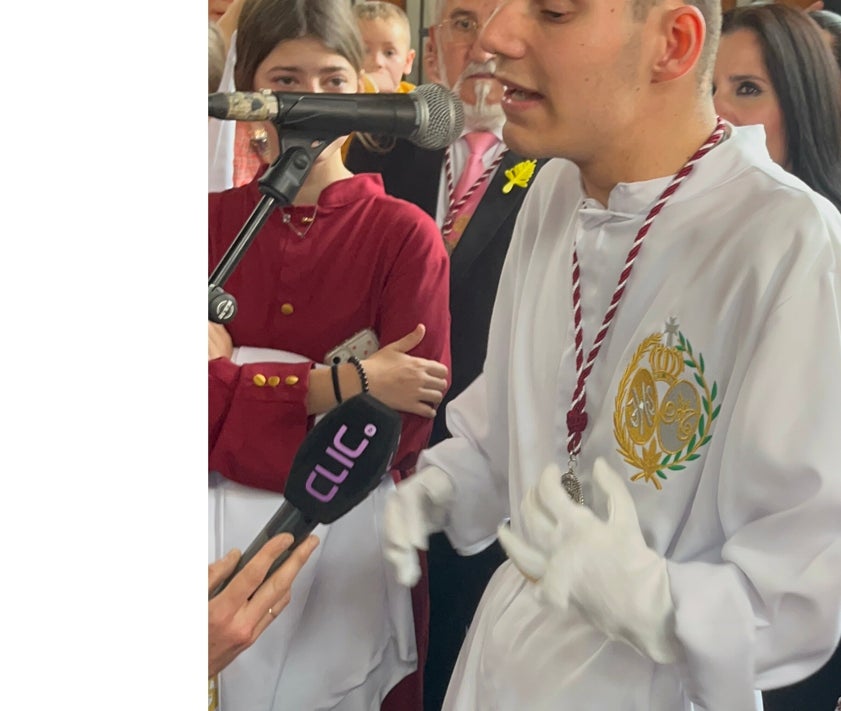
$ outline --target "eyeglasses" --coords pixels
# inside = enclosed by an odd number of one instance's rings
[[[438,25],[442,32],[443,39],[447,42],[458,45],[472,45],[478,37],[480,25],[476,19],[468,16],[459,16],[445,20]]]

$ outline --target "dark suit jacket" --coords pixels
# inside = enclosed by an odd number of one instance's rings
[[[524,159],[509,151],[503,159],[451,257],[450,290],[452,377],[451,384],[434,424],[430,445],[448,437],[444,416],[446,404],[460,393],[481,373],[486,355],[489,325],[501,270],[510,241],[516,217],[528,188],[515,187],[510,193],[504,194],[501,189],[507,181],[504,172]],[[383,155],[372,153],[357,141],[353,142],[346,157],[346,165],[353,173],[368,172],[382,173],[386,193],[416,204],[435,219],[444,151],[422,149],[407,141],[398,140],[393,151]],[[539,170],[545,161],[539,161],[535,173]]]

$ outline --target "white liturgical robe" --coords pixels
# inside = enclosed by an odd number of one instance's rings
[[[589,471],[600,455],[622,476],[633,499],[647,546],[666,559],[681,657],[677,664],[657,665],[624,642],[607,639],[574,604],[563,612],[543,601],[510,561],[503,564],[489,583],[457,663],[444,707],[448,711],[605,709],[610,711],[753,710],[758,689],[785,685],[814,672],[830,657],[841,632],[841,214],[827,201],[769,160],[761,127],[728,127],[728,137],[701,160],[652,224],[586,386],[589,423],[583,435],[578,472],[586,504],[602,517],[606,508],[593,489]],[[606,208],[583,194],[577,167],[557,159],[544,166],[523,204],[500,282],[483,376],[448,407],[447,422],[454,437],[423,453],[418,469],[433,463],[451,475],[457,491],[446,534],[463,554],[482,548],[508,515],[514,532],[528,539],[520,519],[519,503],[551,460],[567,468],[566,419],[576,381],[570,252],[575,241],[580,259],[585,357],[600,326],[636,233],[670,178],[615,186]]]

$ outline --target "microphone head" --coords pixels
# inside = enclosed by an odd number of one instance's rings
[[[402,421],[399,414],[368,394],[364,393],[346,400],[325,415],[308,434],[293,460],[284,494],[285,498],[309,519],[319,523],[331,523],[349,511],[364,499],[378,484],[388,469],[398,445]]]
[[[440,84],[432,83],[417,86],[409,95],[416,99],[420,115],[419,128],[410,140],[418,146],[429,149],[441,149],[453,143],[460,137],[464,127],[464,110],[460,98],[449,89]]]

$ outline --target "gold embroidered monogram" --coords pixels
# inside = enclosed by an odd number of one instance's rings
[[[632,482],[641,479],[653,484],[658,491],[662,489],[661,480],[667,480],[667,472],[685,470],[685,463],[700,458],[699,450],[709,442],[713,422],[719,414],[720,404],[716,407],[717,385],[714,381],[710,387],[706,378],[703,354],[695,356],[690,343],[679,330],[676,319],[671,318],[666,326],[666,344],[662,342],[663,333],[654,334],[646,338],[637,349],[621,380],[615,400],[614,431],[619,453],[625,461],[637,470],[631,477]],[[674,337],[679,341],[673,346]]]

